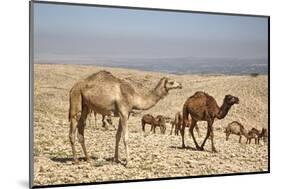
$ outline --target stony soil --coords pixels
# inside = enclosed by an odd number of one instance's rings
[[[34,149],[34,185],[41,185],[65,184],[125,180],[147,179],[169,177],[175,177],[218,174],[268,171],[268,145],[263,143],[259,145],[251,144],[246,146],[244,137],[241,144],[238,143],[239,136],[230,135],[230,141],[225,141],[224,129],[229,122],[236,120],[240,122],[248,129],[254,127],[259,128],[268,127],[268,76],[253,77],[249,76],[203,75],[170,75],[161,73],[145,72],[125,69],[93,67],[91,66],[35,64],[34,71]],[[85,140],[88,151],[92,158],[89,163],[82,161],[77,165],[72,164],[72,154],[68,137],[69,127],[68,117],[69,99],[69,90],[77,81],[102,69],[106,69],[118,77],[126,80],[144,92],[155,86],[161,77],[167,76],[183,83],[184,89],[173,91],[153,108],[138,115],[131,116],[128,122],[129,126],[129,144],[132,160],[131,165],[127,167],[123,165],[112,162],[114,151],[116,130],[112,128],[106,129],[101,127],[101,117],[98,116],[97,127],[94,127],[94,119],[90,116],[85,131]],[[148,125],[145,134],[141,130],[140,119],[146,112],[155,115],[163,115],[173,117],[175,112],[181,110],[184,101],[198,90],[207,92],[215,98],[220,106],[225,94],[231,94],[239,97],[240,104],[234,106],[224,120],[216,120],[214,124],[215,131],[215,143],[218,153],[211,153],[210,141],[206,142],[205,151],[197,151],[193,149],[194,145],[192,140],[186,133],[186,142],[191,148],[181,149],[181,136],[169,135],[171,127],[167,125],[166,135],[160,134],[159,127],[156,134],[149,133],[150,127]],[[200,143],[203,139],[206,132],[206,122],[200,122],[199,126],[203,136],[197,139]],[[124,144],[120,142],[120,158],[125,159]],[[83,157],[81,146],[77,140],[76,145],[79,156]],[[113,123],[117,124],[119,118],[114,118]]]

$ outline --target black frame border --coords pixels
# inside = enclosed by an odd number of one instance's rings
[[[29,188],[42,188],[61,187],[74,186],[97,185],[104,184],[127,183],[135,182],[154,181],[172,180],[179,179],[204,178],[215,177],[234,176],[245,175],[266,174],[270,173],[270,136],[270,16],[268,15],[243,14],[237,13],[213,12],[203,11],[181,10],[175,9],[151,8],[145,7],[134,7],[130,6],[110,5],[94,4],[80,3],[60,2],[50,1],[30,0],[29,3]],[[129,180],[121,180],[111,181],[97,182],[66,184],[42,185],[34,185],[33,183],[34,175],[33,177],[34,171],[33,142],[34,137],[33,128],[33,112],[34,86],[34,67],[33,44],[34,40],[33,35],[34,30],[33,25],[34,16],[33,13],[33,4],[42,4],[61,5],[80,6],[89,7],[112,8],[136,10],[156,11],[173,12],[204,14],[216,15],[233,16],[257,17],[266,18],[268,19],[268,170],[259,172],[249,172],[231,173],[223,174],[201,175],[192,176],[172,177],[167,177],[147,179]]]

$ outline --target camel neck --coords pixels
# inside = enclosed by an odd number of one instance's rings
[[[133,109],[144,110],[150,109],[152,107],[160,100],[165,97],[168,93],[168,91],[165,86],[164,81],[164,79],[161,79],[154,89],[152,89],[149,93],[149,94],[144,95],[140,94],[136,94],[135,98],[134,99],[134,104]]]
[[[231,106],[229,105],[224,101],[222,106],[221,106],[217,116],[218,119],[222,119],[227,115],[229,110],[230,110]]]
[[[141,96],[143,95],[137,95],[134,99],[134,104],[133,109],[141,110],[145,110],[149,109],[155,105],[161,98],[162,97],[153,93],[147,95]]]

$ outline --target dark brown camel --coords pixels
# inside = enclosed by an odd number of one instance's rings
[[[150,114],[147,114],[143,115],[143,116],[141,120],[142,127],[142,131],[145,132],[145,125],[147,124],[151,125],[151,132],[153,129],[153,125],[155,121],[155,118]]]
[[[251,137],[247,139],[247,143],[251,144],[249,143],[251,143],[251,139],[253,138],[255,139],[255,143],[258,144],[259,144],[261,139],[263,139],[264,142],[267,140],[265,139],[267,131],[264,127],[261,131],[257,130],[259,129],[253,128],[249,131],[248,135],[250,136],[254,136],[255,137]]]
[[[223,119],[226,116],[232,105],[237,104],[239,103],[239,99],[237,97],[230,95],[226,95],[224,99],[223,103],[221,107],[218,106],[216,100],[211,96],[204,92],[198,91],[192,96],[187,99],[183,106],[183,126],[181,130],[182,140],[182,146],[185,147],[184,138],[184,133],[185,128],[188,124],[188,117],[190,113],[191,119],[190,132],[196,147],[199,150],[204,150],[204,146],[207,139],[211,136],[212,151],[217,152],[215,148],[213,138],[214,138],[213,129],[213,125],[215,118],[219,119]],[[201,146],[199,146],[194,136],[193,130],[196,125],[198,121],[207,121],[208,124],[207,129],[207,134]]]
[[[161,134],[165,134],[166,128],[166,122],[165,117],[161,115],[157,115],[155,119],[155,123],[153,125],[153,129],[152,127],[154,135],[156,132],[156,127],[160,127],[160,132]]]
[[[155,135],[156,127],[159,126],[160,128],[160,132],[163,134],[165,134],[166,128],[166,121],[164,116],[160,115],[156,116],[156,118],[155,118],[150,114],[146,114],[142,117],[141,121],[142,127],[142,131],[145,132],[145,125],[147,124],[151,125],[151,131],[152,133],[152,130]]]

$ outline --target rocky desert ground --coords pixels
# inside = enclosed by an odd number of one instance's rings
[[[148,72],[125,69],[75,65],[34,64],[34,145],[33,149],[34,161],[34,186],[47,185],[81,183],[128,180],[194,176],[201,175],[224,174],[246,172],[262,172],[268,170],[268,144],[262,142],[258,145],[253,144],[245,144],[246,138],[242,138],[242,143],[238,143],[239,136],[231,135],[229,141],[225,140],[224,128],[232,121],[239,121],[248,129],[254,127],[259,129],[268,127],[268,76],[262,75],[255,77],[248,75],[243,76],[225,75],[176,75],[153,72]],[[97,128],[94,124],[94,118],[90,115],[85,131],[85,140],[87,149],[92,159],[89,163],[81,160],[78,165],[72,165],[72,153],[68,137],[69,129],[68,115],[69,103],[69,91],[76,82],[100,70],[107,70],[117,77],[122,78],[144,93],[155,86],[161,77],[166,76],[182,83],[184,89],[171,91],[169,95],[160,101],[151,109],[130,117],[128,122],[129,128],[129,146],[132,159],[132,163],[129,167],[112,162],[114,151],[116,130],[112,127],[106,129],[101,126],[101,116],[98,116]],[[212,153],[209,139],[205,147],[205,151],[196,151],[191,148],[181,149],[181,136],[170,135],[171,126],[167,124],[166,134],[160,134],[159,127],[155,134],[149,133],[150,125],[144,134],[141,129],[141,118],[143,114],[161,115],[173,117],[176,112],[181,110],[183,104],[188,97],[192,95],[197,91],[205,91],[214,97],[221,106],[225,94],[232,94],[240,98],[239,105],[234,105],[224,120],[216,120],[214,124],[215,144],[218,153]],[[199,127],[203,136],[197,139],[201,143],[206,134],[206,122],[199,122]],[[194,147],[192,139],[186,133],[185,138],[187,146]],[[76,147],[79,157],[84,157],[80,144],[76,141]],[[120,158],[125,159],[124,145],[120,141]],[[113,122],[116,126],[119,118],[113,118]]]

